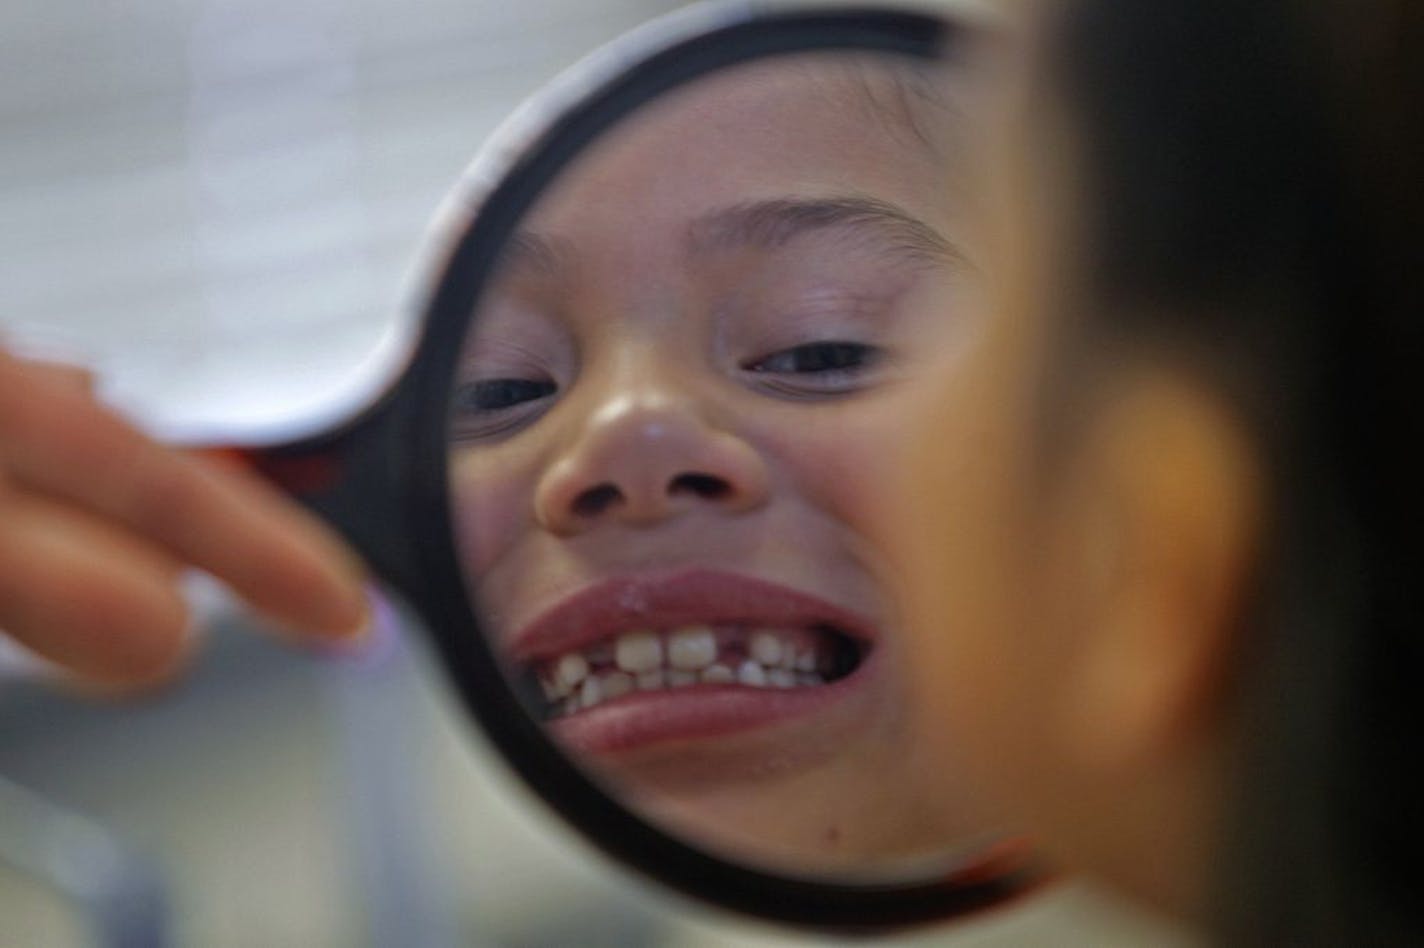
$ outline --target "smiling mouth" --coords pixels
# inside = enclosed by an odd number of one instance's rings
[[[794,721],[816,719],[841,732],[857,729],[874,699],[881,631],[874,617],[788,585],[716,568],[683,567],[605,578],[572,593],[508,634],[505,645],[524,704],[569,749],[600,756],[638,752],[644,763],[668,751],[676,768],[692,759],[680,750],[697,741],[699,758],[727,763],[729,754],[764,755]]]
[[[853,674],[865,660],[870,646],[832,625],[821,623],[801,628],[781,628],[735,623],[687,624],[669,629],[636,629],[608,637],[583,648],[568,651],[527,668],[542,699],[542,718],[547,721],[570,717],[628,695],[728,687],[761,690],[805,690],[835,683]]]

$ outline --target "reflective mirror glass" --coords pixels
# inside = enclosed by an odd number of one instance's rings
[[[757,60],[693,80],[631,113],[570,162],[517,226],[475,311],[462,350],[449,418],[450,484],[466,583],[483,625],[532,714],[570,758],[636,813],[705,850],[767,870],[832,878],[916,879],[970,862],[999,836],[968,800],[945,799],[944,780],[921,759],[906,717],[899,616],[877,537],[877,513],[909,380],[975,327],[976,258],[962,77],[944,65],[886,54],[822,51]]]

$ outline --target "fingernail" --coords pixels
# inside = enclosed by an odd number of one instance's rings
[[[382,594],[374,588],[368,588],[364,595],[364,621],[351,632],[337,639],[331,640],[318,646],[319,650],[330,657],[357,662],[364,665],[380,663],[397,648],[399,636],[398,627],[399,621],[392,608]]]

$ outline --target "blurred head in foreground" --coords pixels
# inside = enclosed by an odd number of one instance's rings
[[[988,255],[1000,263],[991,320],[926,391],[897,504],[895,536],[907,582],[914,695],[926,744],[939,747],[946,774],[964,769],[1063,864],[1092,871],[1156,906],[1209,926],[1228,944],[1413,944],[1420,934],[1421,771],[1415,764],[1424,654],[1424,586],[1417,577],[1420,500],[1407,458],[1424,433],[1414,367],[1424,350],[1421,316],[1421,7],[1413,0],[1161,0],[1087,0],[1056,5],[1042,15],[1022,79],[1005,97]]]

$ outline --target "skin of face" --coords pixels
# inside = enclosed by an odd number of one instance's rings
[[[972,327],[956,315],[974,283],[959,184],[946,169],[957,131],[936,107],[914,117],[914,98],[891,68],[804,58],[752,65],[708,79],[635,115],[579,160],[523,223],[524,243],[479,314],[465,354],[462,385],[509,378],[540,382],[518,405],[456,421],[453,475],[468,570],[482,612],[501,639],[571,593],[605,579],[708,566],[786,586],[870,618],[877,630],[878,671],[854,694],[819,712],[737,734],[588,761],[638,808],[726,851],[800,869],[859,867],[937,853],[983,833],[986,825],[930,763],[908,729],[899,678],[900,619],[882,578],[887,567],[874,530],[903,413],[902,393],[929,350],[954,347]],[[798,369],[794,354],[830,341],[849,342],[871,357],[829,372]],[[669,488],[682,473],[706,474],[721,485],[715,494]],[[618,501],[588,506],[589,489],[614,485]]]
[[[1063,104],[1044,94],[1029,65],[1002,89],[991,109],[984,254],[994,262],[982,332],[917,382],[896,489],[886,493],[887,545],[906,614],[910,707],[925,754],[949,765],[995,808],[995,820],[1022,828],[1049,858],[1070,869],[1086,871],[1167,913],[1199,917],[1231,754],[1233,634],[1238,630],[1261,529],[1263,481],[1257,452],[1235,414],[1188,357],[1159,345],[1077,337],[1067,314],[1096,303],[1083,289],[1079,199],[1084,163]]]

